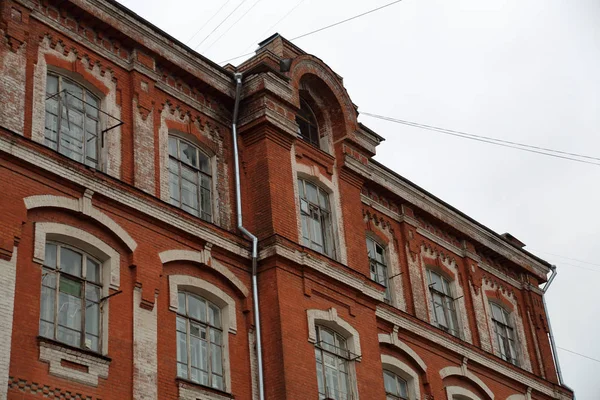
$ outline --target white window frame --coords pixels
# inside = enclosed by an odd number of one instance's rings
[[[222,348],[222,360],[224,387],[221,391],[232,393],[231,373],[229,351],[229,334],[237,334],[236,311],[236,304],[234,299],[218,287],[206,281],[199,278],[187,275],[169,275],[169,309],[178,314],[178,291],[186,291],[195,294],[209,301],[221,309]]]
[[[313,181],[299,176],[297,179],[298,190],[299,216],[301,227],[301,236],[303,245],[332,258],[336,258],[336,249],[334,236],[332,204],[329,191]],[[315,243],[311,233],[312,229],[308,224],[316,220],[310,216],[314,214],[318,216],[319,220],[318,228],[322,237],[323,245],[323,251],[313,245]],[[310,201],[308,197],[306,188],[307,184],[315,187],[317,191],[317,203]],[[302,222],[306,217],[307,223],[307,232],[305,232]],[[321,194],[323,194],[323,201],[327,208],[321,204]]]
[[[426,268],[426,281],[430,299],[431,311],[431,320],[433,325],[459,338],[463,339],[459,314],[454,296],[454,281],[447,278],[443,273],[431,268]],[[434,294],[442,298],[442,311],[447,322],[449,321],[456,325],[453,329],[448,322],[446,327],[438,321],[438,317],[436,311],[436,303],[434,299]],[[434,274],[439,277],[442,283],[442,291],[434,288],[432,283],[431,274]],[[448,293],[445,292],[444,284],[446,285]],[[451,305],[451,308],[447,307],[447,303]]]
[[[387,354],[381,354],[381,361],[383,369],[391,372],[403,379],[407,383],[408,395],[408,400],[420,400],[421,398],[419,374],[407,364],[395,357]]]
[[[380,284],[386,288],[385,295],[385,302],[392,303],[392,291],[391,282],[389,279],[390,266],[387,247],[381,244],[378,240],[374,239],[371,235],[366,235],[367,248],[370,270],[370,279]],[[376,254],[378,246],[380,248],[383,261],[377,260],[376,255],[374,258],[370,251],[370,242],[371,242]]]
[[[179,208],[208,222],[213,222],[215,218],[214,215],[214,170],[211,156],[200,146],[193,142],[177,134],[171,133],[168,135],[167,148],[167,153],[168,161],[166,174],[169,187],[169,202]],[[193,171],[196,176],[197,187],[196,191],[198,207],[197,213],[191,209],[184,208],[182,197],[182,182],[183,178],[182,169],[187,168]],[[183,161],[180,155],[180,147],[182,142],[196,150],[196,156],[198,160],[198,166],[192,165]],[[178,198],[173,197],[174,195],[171,182],[172,175],[177,176]],[[205,156],[208,166],[207,170],[202,170],[200,166],[200,158]],[[209,203],[208,210],[205,209],[202,199],[206,194],[208,190]],[[176,143],[176,149],[177,155],[171,154],[171,142],[173,139]],[[172,171],[171,166],[172,163],[177,164],[177,172]],[[207,186],[202,186],[203,178],[209,181]]]
[[[513,312],[508,311],[507,308],[498,302],[491,300],[489,302],[491,325],[492,330],[494,334],[498,348],[498,355],[504,360],[518,367],[521,367],[520,356],[520,350],[519,352],[520,344],[516,327],[514,321]],[[511,341],[511,338],[505,338],[498,330],[499,326],[507,331],[509,328],[513,335],[512,342],[512,346],[515,354],[503,354],[502,351],[501,338]],[[498,321],[494,315],[494,307],[498,308],[506,321]],[[510,343],[507,351],[511,352]]]
[[[386,400],[409,400],[409,387],[408,383],[404,378],[392,371],[388,369],[384,368],[383,372],[384,380],[384,386],[386,394]],[[386,377],[391,378],[394,382],[395,389],[394,393],[388,392],[387,385],[385,385]],[[406,396],[404,396],[399,392],[405,391]]]

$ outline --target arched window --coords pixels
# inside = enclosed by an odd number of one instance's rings
[[[384,369],[384,383],[386,394],[386,400],[409,400],[408,388],[408,384],[404,379],[390,371]]]
[[[40,336],[60,341],[69,345],[99,352],[101,348],[100,340],[101,336],[101,310],[100,306],[102,289],[102,278],[101,263],[89,255],[75,248],[59,243],[48,242],[46,245],[42,279],[40,318]]]
[[[366,241],[370,266],[370,274],[372,280],[386,287],[385,300],[389,302],[391,301],[391,291],[389,287],[388,276],[388,270],[384,247],[367,235]]]
[[[218,307],[202,297],[183,291],[178,291],[178,305],[176,326],[177,332],[177,375],[182,378],[190,380],[199,384],[212,387],[224,391],[223,354],[223,334],[221,320],[221,312]]]
[[[99,164],[99,98],[90,91],[73,81],[60,75],[48,74],[46,82],[45,125],[45,144],[49,147],[70,158],[83,163],[96,169]]]
[[[321,188],[310,182],[303,179],[298,179],[298,185],[300,201],[300,213],[302,228],[303,244],[312,249],[325,254],[331,257],[335,257],[335,251],[333,243],[333,238],[331,214],[329,198],[328,194]]]
[[[513,364],[518,366],[518,359],[515,330],[512,324],[509,312],[495,302],[490,302],[490,306],[492,313],[492,318],[494,330],[497,340],[499,349],[500,357],[505,360]]]
[[[350,353],[346,344],[346,339],[336,332],[323,326],[316,325],[316,331],[317,340],[315,344],[315,350],[317,374],[319,393],[319,399],[345,400],[350,399],[349,372],[349,365]]]
[[[308,104],[304,99],[300,98],[300,109],[296,117],[296,121],[298,125],[298,137],[311,144],[319,148],[319,136],[318,127],[315,115],[312,110]]]
[[[451,290],[451,285],[450,281],[440,274],[432,270],[427,269],[427,272],[429,284],[428,284],[431,295],[433,314],[433,320],[436,326],[452,334],[452,335],[460,337],[457,315]]]
[[[209,222],[212,222],[212,207],[211,190],[212,184],[210,160],[206,154],[187,141],[175,136],[169,136],[169,187],[171,204],[180,208]]]

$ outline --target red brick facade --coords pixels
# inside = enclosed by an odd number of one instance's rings
[[[324,63],[277,35],[264,42],[254,57],[237,67],[218,67],[112,0],[0,0],[0,313],[0,379],[6,379],[0,390],[0,399],[258,399],[257,369],[249,242],[236,228],[234,167],[231,128],[235,92],[234,71],[244,75],[238,123],[244,222],[259,239],[258,274],[266,399],[319,399],[315,352],[317,326],[327,327],[345,338],[351,355],[347,357],[349,399],[386,399],[382,372],[387,369],[406,380],[409,399],[572,399],[573,393],[558,384],[540,286],[547,281],[551,266],[371,159],[382,138],[357,121],[358,114],[339,76]],[[101,337],[98,352],[40,336],[41,296],[47,243],[65,244],[98,259],[102,266]],[[47,73],[72,80],[100,98],[102,140],[98,148],[99,166],[92,169],[45,145]],[[176,293],[183,290],[198,294],[221,309],[224,387],[216,390],[178,377],[176,312],[181,312]],[[211,202],[209,223],[171,204],[168,137],[175,135],[197,146],[209,159]],[[298,177],[319,187],[329,196],[331,257],[303,245]],[[458,323],[456,336],[435,325],[428,271],[435,271],[449,281]],[[517,366],[501,358],[490,309],[490,301],[508,311],[516,339]],[[366,243],[367,235],[384,248],[390,299],[384,299],[385,286],[372,281]],[[319,132],[319,148],[299,139],[296,118],[302,97],[313,111]]]

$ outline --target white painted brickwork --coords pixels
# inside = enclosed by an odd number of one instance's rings
[[[24,44],[15,52],[8,50],[4,51],[0,61],[0,125],[6,128],[23,135],[24,125],[24,117],[26,65],[26,44]],[[0,40],[6,43],[7,39],[3,31],[0,30]],[[6,48],[10,48],[9,44],[1,44]]]
[[[134,125],[134,158],[135,162],[134,171],[134,180],[135,186],[150,194],[155,194],[155,169],[154,154],[155,150],[154,143],[154,124],[153,111],[149,112],[145,120],[143,119],[141,114],[138,110],[138,105],[135,98],[133,102]]]
[[[40,360],[49,364],[49,373],[58,377],[78,382],[84,384],[94,386],[98,386],[98,378],[108,379],[109,367],[109,361],[105,359],[71,348],[64,347],[58,344],[40,341]],[[89,369],[87,372],[61,365],[62,360],[85,366]]]
[[[0,382],[8,382],[9,376],[9,369],[11,349],[11,345],[13,322],[14,302],[16,275],[17,249],[16,246],[13,250],[11,261],[0,260],[0,297],[0,328],[0,358]],[[6,400],[8,387],[5,383],[0,386],[0,400]]]
[[[157,359],[157,303],[158,299],[155,299],[155,303],[152,311],[140,307],[142,296],[140,288],[136,288],[133,292],[133,364],[134,368],[133,391],[133,400],[156,400],[158,395]]]
[[[231,400],[232,398],[228,396],[221,395],[201,389],[201,388],[195,385],[183,382],[179,382],[179,400]]]

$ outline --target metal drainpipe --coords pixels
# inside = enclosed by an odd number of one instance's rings
[[[546,318],[548,323],[550,343],[556,368],[559,384],[568,388],[569,387],[564,384],[561,370],[557,351],[548,311],[545,299],[545,295],[547,291],[554,279],[557,274],[556,270],[556,266],[551,266],[552,274],[546,284],[542,290],[544,295],[542,297],[543,302],[544,310],[546,314]]]
[[[235,73],[234,76],[236,83],[236,89],[234,111],[232,121],[232,134],[234,157],[236,200],[237,224],[238,229],[252,241],[252,289],[254,316],[255,322],[256,344],[258,371],[258,378],[259,400],[264,400],[264,387],[262,353],[258,291],[257,284],[257,252],[258,238],[243,226],[240,179],[238,149],[237,138],[237,122],[242,84],[242,73]]]

